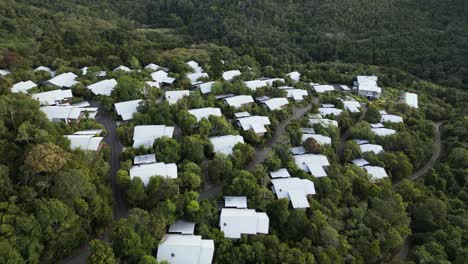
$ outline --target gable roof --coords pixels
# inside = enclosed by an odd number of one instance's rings
[[[194,234],[195,226],[195,224],[196,223],[183,220],[178,220],[171,225],[170,224],[169,231],[171,233],[178,233],[186,235],[190,235]]]
[[[186,75],[189,80],[190,80],[192,85],[199,83],[201,83],[201,82],[197,80],[204,77],[209,77],[209,75],[207,73],[203,72],[196,72],[194,73],[190,73]]]
[[[367,152],[372,152],[376,154],[383,152],[383,147],[381,145],[373,144],[363,144],[359,145],[359,146],[362,153]]]
[[[415,93],[406,92],[403,96],[403,101],[409,106],[414,108],[418,108],[418,95]]]
[[[311,118],[310,117],[309,122],[312,126],[316,124],[319,124],[325,127],[329,127],[331,126],[338,127],[338,122],[334,120],[321,118]]]
[[[70,88],[79,82],[75,81],[75,80],[78,76],[71,72],[67,72],[56,76],[45,82],[48,84],[53,85],[59,87],[63,87]]]
[[[279,110],[283,107],[289,104],[288,100],[285,98],[271,98],[273,99],[269,99],[262,102],[263,103],[271,110]]]
[[[246,104],[253,103],[254,101],[253,97],[250,95],[237,95],[239,96],[228,97],[224,99],[229,106],[234,106],[232,107],[238,108]]]
[[[106,79],[108,80],[103,80],[87,86],[88,89],[92,91],[93,94],[98,95],[103,95],[110,96],[112,92],[117,85],[118,84],[116,80],[114,79]]]
[[[368,165],[369,166],[364,166],[364,168],[367,172],[373,179],[381,179],[387,177],[389,177],[388,176],[384,168],[376,166],[372,166]]]
[[[369,162],[363,158],[357,158],[359,159],[355,159],[351,161],[353,164],[359,167],[363,167],[369,165]]]
[[[99,148],[103,139],[103,137],[96,137],[93,135],[74,134],[76,135],[66,135],[64,136],[70,140],[70,147],[72,150],[79,149],[86,151],[97,151]]]
[[[162,67],[156,64],[152,63],[149,64],[144,67],[144,69],[148,69],[153,71],[157,71],[158,69],[162,68]]]
[[[94,107],[82,107],[76,106],[63,105],[59,106],[45,106],[40,108],[41,111],[46,114],[47,118],[52,121],[59,120],[63,120],[67,121],[71,119],[72,120],[76,120],[78,119],[87,113],[90,119],[94,119],[97,114],[98,108]]]
[[[245,196],[226,196],[224,197],[225,203],[225,207],[228,208],[247,208],[247,197]]]
[[[314,90],[318,93],[323,93],[333,91],[335,90],[333,86],[331,85],[316,85],[312,87],[314,88]]]
[[[21,92],[23,93],[27,93],[27,91],[35,87],[37,87],[37,85],[33,82],[29,80],[30,81],[22,81],[15,84],[13,86],[11,89],[12,93],[17,93]]]
[[[381,120],[382,124],[384,122],[401,123],[403,122],[403,118],[399,116],[395,115],[388,114],[384,114],[382,115],[381,116]]]
[[[247,116],[249,117],[238,118],[238,122],[241,127],[244,131],[250,130],[254,130],[255,133],[263,133],[267,132],[265,126],[271,124],[269,118],[265,116]]]
[[[356,113],[360,112],[359,107],[360,109],[361,105],[359,102],[355,101],[351,101],[347,100],[349,101],[343,101],[344,106],[348,111],[352,113]]]
[[[222,76],[224,80],[229,81],[233,79],[237,76],[241,75],[241,72],[238,70],[232,70],[224,72]]]
[[[287,95],[288,98],[292,98],[296,101],[302,101],[306,95],[307,96],[308,96],[308,92],[307,90],[299,89],[286,89]]]
[[[117,112],[121,117],[124,121],[132,119],[134,114],[138,112],[137,108],[138,108],[143,101],[144,100],[139,99],[138,100],[134,100],[116,103],[114,105]]]
[[[166,91],[165,94],[165,98],[168,102],[171,105],[175,104],[181,99],[186,96],[188,96],[190,95],[190,91],[188,90],[177,90],[175,91]]]
[[[198,85],[199,88],[202,94],[212,93],[210,92],[212,92],[212,88],[215,83],[216,82],[212,81],[210,82],[202,83]]]
[[[162,70],[158,70],[158,71],[152,73],[151,76],[153,80],[157,82],[162,83],[172,84],[175,80],[175,78],[169,77],[167,72],[166,72]]]
[[[134,127],[133,142],[134,140],[133,147],[136,148],[143,146],[147,148],[153,146],[154,140],[165,136],[172,138],[175,128],[173,127],[162,125],[140,125]]]
[[[134,164],[136,165],[140,164],[144,164],[155,163],[156,161],[156,159],[155,154],[147,154],[145,155],[135,156],[134,159]]]
[[[386,128],[371,128],[371,131],[375,134],[379,136],[387,136],[395,134],[396,132],[395,130]]]
[[[198,122],[202,120],[204,118],[208,119],[210,115],[211,116],[215,116],[220,117],[222,116],[221,109],[219,108],[207,107],[205,108],[201,108],[188,110],[188,111],[191,115],[195,116]]]
[[[303,154],[301,155],[297,155],[293,156],[294,159],[297,166],[302,170],[306,172],[310,172],[312,176],[319,177],[323,177],[327,176],[327,175],[323,167],[329,166],[330,164],[327,157],[325,155],[319,154]]]
[[[343,110],[332,107],[323,107],[319,108],[319,110],[322,116],[332,115],[339,116],[342,112]]]
[[[225,237],[230,238],[239,239],[241,236],[241,234],[253,234],[262,233],[267,234],[269,227],[269,220],[268,216],[264,213],[257,212],[253,209],[222,208],[221,212],[219,225],[222,232],[223,231]]]
[[[381,93],[382,91],[380,87],[378,86],[377,81],[377,76],[357,76],[358,89],[359,91],[372,92]]]
[[[161,240],[157,252],[157,261],[159,262],[166,261],[172,264],[184,264],[188,263],[199,264],[211,264],[214,253],[214,240],[203,240],[201,236],[192,235],[170,234],[166,234]]]
[[[286,75],[289,76],[292,80],[297,81],[301,80],[300,79],[301,74],[299,72],[295,71],[291,72]]]
[[[39,66],[35,68],[34,71],[44,71],[50,74],[52,77],[56,75],[54,74],[57,73],[50,68],[45,66]]]
[[[327,136],[325,136],[318,134],[303,134],[302,137],[302,142],[304,142],[309,138],[313,138],[316,140],[318,144],[323,145],[331,145],[331,138]]]
[[[307,195],[312,195],[316,194],[315,187],[313,182],[307,179],[303,179],[292,177],[289,178],[273,179],[271,181],[273,185],[272,191],[277,195],[278,199],[285,198],[291,201],[293,208],[306,208],[310,207],[309,203],[307,199]]]
[[[71,89],[67,90],[56,89],[58,90],[53,90],[45,92],[36,93],[31,95],[32,98],[40,102],[41,105],[54,105],[66,99],[69,99],[73,97]]]
[[[254,91],[258,88],[264,87],[268,85],[266,81],[262,80],[253,80],[249,81],[245,81],[244,83],[249,89]]]
[[[224,135],[226,136],[213,137],[209,138],[213,146],[213,151],[216,153],[222,153],[226,155],[228,155],[232,154],[233,147],[237,144],[240,143],[244,143],[244,140],[242,136],[236,135]]]
[[[290,177],[290,175],[287,169],[286,168],[282,168],[276,171],[270,172],[270,174],[271,178],[275,179],[276,178],[286,178]]]
[[[158,176],[166,178],[176,179],[178,176],[177,165],[174,163],[167,164],[160,162],[162,163],[156,163],[144,164],[136,165],[131,168],[129,173],[131,178],[139,177],[142,181],[146,187],[149,182],[150,178],[154,176]]]
[[[0,76],[5,76],[11,74],[11,72],[9,70],[5,69],[0,69]]]
[[[113,71],[119,71],[130,72],[132,71],[129,67],[121,65],[119,66],[116,67],[116,69],[115,67]]]

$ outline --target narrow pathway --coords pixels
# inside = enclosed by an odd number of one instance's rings
[[[316,97],[314,97],[311,104],[309,104],[306,106],[295,108],[292,115],[287,119],[281,122],[277,127],[274,132],[272,137],[268,143],[264,147],[260,148],[256,148],[253,160],[249,163],[245,169],[249,171],[253,171],[257,165],[261,163],[266,159],[267,155],[273,146],[276,144],[288,125],[289,125],[291,121],[299,119],[303,117],[312,107],[312,103],[317,103],[319,99]],[[198,200],[210,199],[216,197],[221,193],[225,183],[221,183],[216,185],[212,185],[211,187],[200,192]]]
[[[125,203],[122,190],[117,183],[117,172],[120,166],[120,158],[123,148],[118,138],[116,131],[117,125],[112,118],[112,114],[106,111],[98,104],[94,102],[91,102],[92,106],[99,107],[99,113],[96,119],[96,121],[104,126],[107,132],[104,138],[104,140],[110,148],[110,158],[109,163],[110,167],[109,172],[111,186],[113,194],[113,200],[114,204],[113,213],[113,222],[128,215],[128,209]],[[73,252],[67,257],[61,260],[60,263],[69,264],[81,264],[86,263],[87,258],[91,252],[88,246],[88,241],[79,248]],[[105,234],[99,237],[95,236],[93,239],[97,238],[101,240],[108,241],[109,237],[111,231],[109,227]]]
[[[336,147],[336,154],[338,158],[339,161],[342,162],[344,161],[343,156],[344,147],[344,143],[345,143],[350,134],[350,129],[353,127],[351,126],[347,128],[347,130],[343,133],[341,134],[339,142]],[[361,107],[362,111],[356,123],[357,123],[363,120],[365,116],[367,111],[367,107],[366,105],[362,105]]]

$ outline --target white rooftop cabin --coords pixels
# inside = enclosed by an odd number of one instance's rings
[[[188,67],[191,67],[194,72],[202,72],[204,71],[202,67],[199,64],[199,63],[192,60],[192,61],[187,62],[186,64],[190,66]]]
[[[361,105],[359,102],[355,101],[351,101],[347,100],[349,101],[343,101],[344,106],[349,112],[354,113],[358,113],[360,112],[359,107],[360,109]]]
[[[116,69],[115,67],[113,71],[117,71],[130,72],[132,71],[129,67],[121,65],[119,66],[116,67]]]
[[[140,178],[146,187],[149,182],[150,178],[154,176],[158,176],[166,178],[175,179],[178,177],[177,165],[174,163],[167,164],[160,162],[162,163],[158,163],[142,164],[133,166],[130,170],[130,175],[131,179],[138,177]]]
[[[150,87],[160,88],[160,84],[158,82],[152,81],[146,81],[145,84],[146,84]]]
[[[319,111],[322,116],[333,115],[337,116],[341,115],[341,114],[343,110],[332,107],[322,107],[318,109]]]
[[[40,102],[41,105],[49,105],[61,104],[69,100],[73,97],[71,89],[67,90],[62,90],[58,89],[60,90],[55,90],[44,92],[32,94],[31,97],[36,100]]]
[[[137,108],[138,108],[143,101],[144,100],[139,99],[138,100],[134,100],[117,103],[114,104],[117,114],[121,116],[122,120],[126,121],[132,119],[134,114],[138,112]]]
[[[86,116],[91,119],[95,119],[98,111],[98,107],[85,107],[65,105],[58,106],[44,106],[39,109],[46,114],[47,118],[51,121],[64,121],[67,123],[70,121],[78,120]]]
[[[158,70],[158,71],[152,73],[151,76],[153,80],[159,83],[161,83],[172,84],[175,80],[175,78],[169,77],[167,72],[166,72],[162,70]]]
[[[38,66],[38,67],[33,70],[36,71],[43,71],[49,73],[51,77],[55,76],[56,72],[49,68],[50,67],[42,66]]]
[[[363,158],[360,158],[350,161],[355,165],[359,167],[363,167],[369,165],[369,162]]]
[[[244,143],[244,140],[242,136],[236,135],[226,135],[224,136],[214,137],[210,138],[210,140],[212,144],[214,149],[213,149],[215,153],[222,153],[226,155],[228,155],[232,154],[233,148],[236,144],[240,143]]]
[[[110,96],[112,92],[117,85],[118,84],[116,80],[114,79],[109,79],[107,80],[103,80],[93,84],[87,86],[88,89],[91,90],[92,93],[96,95],[101,95]]]
[[[322,118],[321,117],[319,118],[310,118],[309,121],[310,125],[312,126],[316,124],[319,124],[323,126],[324,127],[328,127],[332,126],[334,127],[338,127],[338,122],[334,120]]]
[[[303,134],[302,137],[302,142],[304,142],[309,138],[314,138],[320,146],[321,145],[331,145],[332,141],[330,137],[321,135],[319,134]]]
[[[381,115],[381,120],[382,124],[384,122],[398,123],[402,123],[403,122],[403,118],[399,116],[395,115],[388,114],[385,114]]]
[[[265,81],[267,85],[268,85],[272,86],[274,83],[275,82],[282,82],[286,81],[282,78],[267,78],[262,80]]]
[[[241,208],[223,208],[221,212],[219,225],[221,230],[227,238],[240,239],[242,234],[249,234],[253,235],[259,233],[268,234],[269,226],[269,219],[266,213],[261,212],[257,212],[253,209]],[[234,204],[238,204],[240,202],[235,200]]]
[[[198,84],[202,82],[198,81],[201,78],[208,77],[210,76],[206,73],[202,72],[196,72],[194,73],[189,73],[187,74],[187,78],[190,80],[192,85]]]
[[[232,70],[224,72],[222,77],[223,77],[224,80],[229,81],[230,81],[236,77],[241,75],[241,72],[238,70]]]
[[[207,108],[201,108],[188,110],[188,111],[191,115],[195,116],[198,122],[202,120],[204,118],[208,119],[210,117],[208,116],[213,116],[222,117],[221,109],[219,108],[205,107]]]
[[[143,68],[146,69],[153,71],[153,72],[158,70],[158,69],[162,68],[162,67],[156,64],[152,63],[151,63],[147,65]]]
[[[190,95],[190,91],[188,90],[177,90],[175,91],[166,91],[165,94],[165,98],[168,102],[171,105],[175,104],[184,97]]]
[[[401,101],[409,106],[414,108],[418,108],[418,95],[414,93],[406,92],[404,93],[403,93],[401,97]]]
[[[308,96],[308,92],[307,90],[299,89],[286,89],[288,99],[289,98],[293,98],[296,102],[300,102],[304,100],[304,97]]]
[[[50,85],[59,87],[63,87],[70,88],[79,82],[75,81],[75,80],[78,76],[71,72],[67,72],[69,73],[65,73],[58,75],[51,79],[45,82],[47,84],[45,85]]]
[[[245,81],[244,84],[250,89],[254,91],[259,88],[264,87],[268,85],[266,81],[264,80],[253,80],[249,81]]]
[[[103,137],[98,137],[95,135],[99,135],[102,131],[103,130],[90,130],[86,131],[81,131],[77,132],[73,135],[66,135],[64,136],[70,140],[70,146],[72,150],[79,149],[86,151],[98,151],[101,145],[101,143],[103,139]]]
[[[289,178],[290,176],[289,172],[286,168],[282,168],[276,171],[270,172],[271,179],[272,178],[274,179],[279,178]]]
[[[245,196],[225,196],[225,208],[236,208],[240,209],[247,208],[247,197]]]
[[[238,118],[238,123],[243,130],[245,131],[252,130],[258,135],[262,135],[267,132],[266,125],[270,125],[271,124],[269,118],[265,116],[247,116],[249,117]]]
[[[283,198],[290,200],[292,204],[293,208],[297,209],[302,208],[310,208],[309,202],[307,196],[316,194],[315,187],[313,182],[307,179],[303,179],[292,177],[287,178],[283,178],[273,179],[271,181],[273,185],[272,190],[277,196],[279,200]]]
[[[157,257],[157,261],[166,261],[172,264],[211,264],[214,253],[214,240],[205,240],[200,236],[194,235],[195,223],[178,220],[168,228],[171,234],[167,234],[162,238],[158,248]]]
[[[213,81],[209,82],[198,84],[198,86],[202,94],[207,94],[212,92],[212,88],[215,83],[216,82]]]
[[[247,104],[253,103],[254,101],[253,97],[250,95],[237,95],[239,96],[228,97],[224,99],[228,105],[233,107],[238,108],[243,106]]]
[[[312,87],[314,88],[314,90],[318,93],[323,93],[330,92],[335,90],[333,86],[331,85],[316,85]]]
[[[387,136],[395,134],[396,132],[395,130],[386,128],[371,128],[371,131],[378,136]]]
[[[35,87],[37,87],[37,85],[33,82],[29,80],[30,81],[22,81],[15,84],[13,86],[11,89],[11,92],[14,93],[20,93],[18,92],[26,93],[31,89]]]
[[[141,125],[139,126],[135,126],[134,129],[133,139],[134,143],[133,142],[133,147],[137,148],[143,146],[147,148],[153,146],[154,141],[159,138],[166,136],[167,137],[172,138],[175,128],[173,127],[162,125]]]
[[[10,74],[12,73],[8,70],[4,69],[0,69],[0,76],[5,76]]]
[[[319,154],[304,154],[300,155],[297,155],[293,156],[294,159],[297,166],[302,170],[306,172],[310,172],[312,176],[317,177],[324,177],[328,176],[324,168],[330,166],[328,159],[325,155]]]
[[[291,79],[295,81],[299,81],[300,79],[301,74],[299,72],[296,71],[292,72],[291,72],[286,75],[291,78]]]
[[[142,164],[146,164],[155,163],[156,161],[156,159],[155,154],[147,154],[145,155],[135,156],[134,159],[134,163],[135,165]]]
[[[289,103],[287,99],[288,98],[271,98],[273,99],[268,99],[261,102],[266,105],[269,110],[280,110],[287,106]]]
[[[372,178],[373,179],[381,179],[387,177],[389,177],[388,176],[384,168],[376,166],[372,166],[368,165],[363,167]]]
[[[368,152],[372,152],[376,154],[383,152],[383,147],[381,145],[373,144],[363,144],[359,145],[359,146],[362,153]]]
[[[358,94],[363,97],[365,97],[369,99],[378,99],[382,93],[382,89],[377,85],[377,76],[357,76],[357,86]]]

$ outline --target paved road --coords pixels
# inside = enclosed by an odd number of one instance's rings
[[[260,148],[256,148],[253,160],[247,165],[246,170],[253,171],[257,165],[263,162],[266,158],[268,153],[271,149],[278,141],[281,136],[284,132],[286,128],[292,120],[300,119],[312,108],[312,104],[297,108],[294,109],[293,113],[290,117],[279,124],[275,130],[272,137],[268,143],[264,147]],[[221,183],[216,185],[212,185],[208,188],[201,191],[198,200],[211,199],[217,197],[222,191],[224,184],[225,183]],[[317,97],[314,97],[312,102],[317,104],[319,100]]]
[[[110,168],[110,179],[113,196],[114,205],[113,212],[113,221],[117,220],[128,215],[128,209],[125,203],[122,190],[117,183],[117,172],[120,166],[120,158],[123,148],[118,138],[116,131],[117,126],[112,117],[111,113],[106,111],[96,103],[90,103],[96,107],[100,107],[98,117],[97,115],[96,121],[104,126],[107,132],[107,133],[104,139],[107,144],[110,148],[110,158],[109,162]],[[68,264],[77,264],[86,263],[86,259],[90,252],[88,245],[88,241],[76,250],[66,258],[61,261],[61,263]],[[93,238],[98,238],[107,242],[110,232],[110,227],[102,237],[93,237]]]
[[[441,121],[436,123],[432,123],[434,131],[433,140],[433,155],[424,166],[410,176],[412,177],[406,180],[413,181],[419,178],[427,173],[431,169],[432,169],[436,162],[440,157],[442,151],[441,136],[440,127],[446,121]],[[410,241],[408,235],[405,239],[403,247],[395,254],[393,258],[401,260],[406,260],[410,247]],[[393,185],[394,189],[400,185],[402,181],[399,181]]]

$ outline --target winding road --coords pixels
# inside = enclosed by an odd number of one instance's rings
[[[106,111],[96,102],[89,102],[94,107],[98,107],[99,109],[96,121],[105,127],[106,133],[104,140],[110,148],[110,155],[109,160],[110,170],[109,168],[110,181],[113,194],[113,220],[115,221],[128,215],[128,210],[123,196],[123,192],[117,182],[117,172],[120,166],[120,158],[123,148],[120,142],[116,131],[117,125],[115,121],[114,121],[110,112]],[[69,264],[79,264],[86,263],[87,256],[91,253],[88,244],[88,240],[82,246],[73,252],[67,257],[63,259],[60,263]],[[93,239],[98,238],[101,240],[107,241],[110,234],[110,228],[103,235],[98,237],[96,236],[92,237]]]

